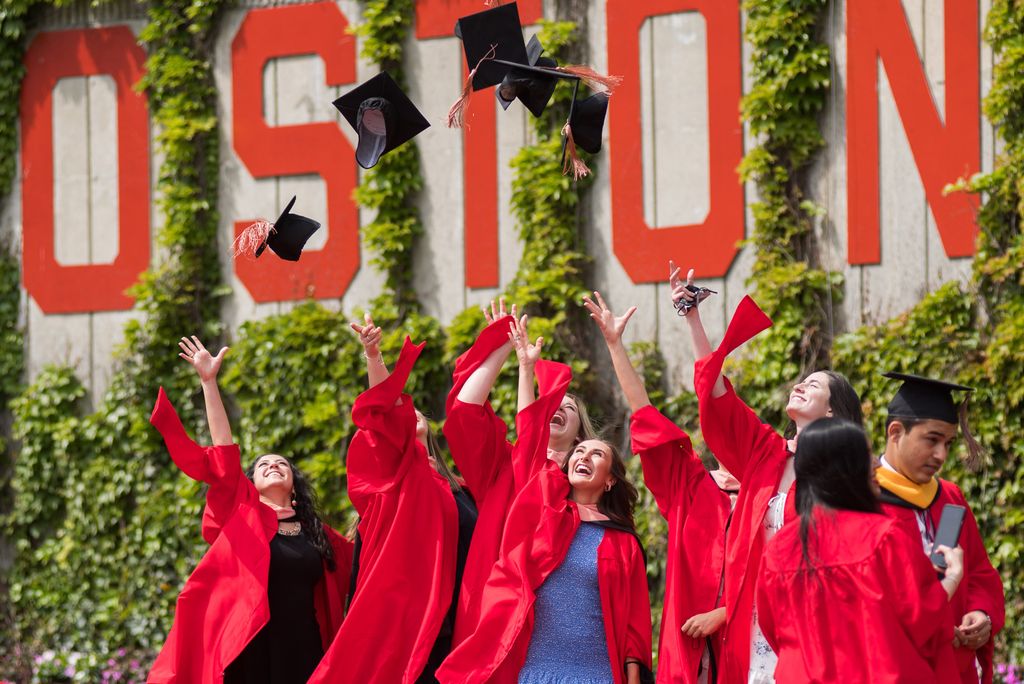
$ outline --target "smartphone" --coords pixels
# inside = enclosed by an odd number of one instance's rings
[[[938,528],[930,555],[931,562],[940,569],[945,570],[946,566],[944,557],[935,550],[938,546],[943,545],[953,549],[958,545],[966,510],[963,506],[952,504],[946,504],[943,508]]]

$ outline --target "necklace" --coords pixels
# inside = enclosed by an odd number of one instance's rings
[[[291,522],[287,523],[279,523],[278,534],[286,536],[297,536],[301,534],[301,524],[297,522]]]

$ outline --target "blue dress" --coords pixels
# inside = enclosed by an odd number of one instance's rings
[[[594,523],[582,522],[561,565],[548,577],[538,590],[534,607],[535,620],[527,656],[518,678],[519,684],[608,684],[614,680],[611,670],[598,580],[597,551],[606,530]]]

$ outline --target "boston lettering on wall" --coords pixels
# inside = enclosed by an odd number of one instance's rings
[[[924,0],[837,3],[830,21],[836,95],[822,125],[829,145],[814,173],[830,268],[848,272],[848,324],[886,318],[948,279],[965,277],[976,234],[977,197],[943,193],[944,185],[990,164],[992,143],[979,109],[989,67],[979,33],[988,2],[948,0],[925,11]],[[750,265],[738,243],[745,237],[750,193],[735,171],[749,142],[738,115],[746,69],[739,0],[608,0],[591,4],[588,41],[594,66],[624,79],[611,100],[604,151],[595,164],[597,182],[589,199],[587,247],[595,259],[594,285],[609,292],[613,306],[642,305],[636,336],[671,341],[677,333],[664,311],[642,319],[644,310],[662,309],[668,257],[692,266],[709,285],[724,292],[707,316],[713,334],[739,299]],[[215,66],[223,111],[222,245],[235,292],[226,314],[231,326],[307,297],[340,301],[346,308],[369,301],[377,281],[362,268],[359,225],[367,221],[351,198],[359,179],[350,131],[329,111],[331,99],[374,73],[359,61],[357,39],[348,28],[361,20],[356,1],[270,5],[243,2],[223,23]],[[133,305],[125,291],[148,265],[152,249],[152,128],[145,98],[134,89],[146,59],[130,20],[96,27],[46,25],[29,43],[21,108],[20,226],[25,290],[36,307],[29,316],[30,375],[46,360],[78,361],[41,348],[73,326],[74,316],[126,311]],[[411,94],[434,125],[419,141],[424,159],[423,213],[427,231],[416,265],[428,308],[445,322],[465,306],[487,300],[513,272],[516,250],[508,204],[510,155],[528,139],[522,112],[500,111],[489,89],[473,94],[467,128],[449,131],[442,122],[467,70],[453,29],[456,18],[481,9],[479,0],[419,0],[410,63]],[[240,229],[258,216],[273,216],[295,191],[304,210],[325,226],[297,265],[270,259],[230,261],[227,246]],[[72,174],[76,126],[94,129],[102,120],[112,122],[90,149],[87,169]],[[546,10],[541,0],[519,0],[520,14],[528,32]],[[104,96],[67,97],[77,78],[106,91]],[[686,359],[669,349],[670,365],[680,369]],[[75,232],[86,217],[103,228]],[[103,351],[93,350],[91,363],[103,365]],[[61,118],[84,117],[84,125]]]

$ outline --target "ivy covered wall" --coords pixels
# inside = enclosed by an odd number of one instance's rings
[[[146,420],[158,384],[166,385],[193,433],[205,432],[196,382],[168,348],[183,333],[196,332],[210,345],[232,343],[224,380],[245,455],[285,451],[311,476],[331,521],[343,529],[350,517],[341,458],[352,430],[349,410],[365,381],[362,351],[347,325],[364,311],[338,311],[314,302],[247,324],[229,341],[218,322],[225,293],[217,263],[219,126],[211,73],[212,43],[224,3],[160,0],[149,5],[149,23],[140,37],[149,55],[144,86],[159,133],[162,255],[136,289],[140,321],[129,325],[110,389],[92,413],[85,408],[83,386],[69,368],[49,368],[23,389],[16,260],[0,263],[0,410],[13,410],[14,432],[3,459],[3,537],[17,549],[14,563],[0,578],[0,676],[20,680],[31,670],[44,682],[71,666],[83,682],[144,671],[169,626],[175,595],[204,548],[197,532],[202,491],[173,468]],[[987,467],[975,475],[951,463],[947,474],[966,490],[1009,590],[1024,581],[1023,543],[1014,531],[1024,513],[1020,436],[1023,387],[1001,379],[1024,377],[1024,299],[1019,222],[1024,205],[1022,132],[1024,9],[1011,0],[994,0],[986,35],[998,61],[985,115],[998,126],[1005,148],[992,173],[964,180],[950,191],[982,193],[981,235],[971,284],[945,286],[892,322],[829,339],[825,303],[842,298],[843,282],[822,268],[814,225],[822,210],[808,201],[807,170],[825,144],[818,125],[830,88],[830,53],[822,37],[827,0],[746,0],[743,6],[753,81],[741,111],[755,140],[740,170],[758,189],[749,247],[756,255],[750,289],[777,323],[731,371],[749,403],[765,410],[785,405],[779,398],[794,379],[829,362],[856,381],[876,436],[890,387],[878,378],[880,369],[915,370],[959,379],[980,388],[972,407],[978,439],[990,449]],[[613,429],[625,415],[603,357],[604,348],[577,303],[587,290],[591,266],[581,228],[590,187],[561,175],[559,132],[567,111],[568,91],[560,87],[546,116],[530,122],[529,141],[514,157],[511,205],[522,253],[516,273],[503,293],[531,314],[531,334],[545,336],[547,356],[574,364],[576,387]],[[413,253],[424,230],[418,207],[425,182],[415,139],[364,173],[355,198],[372,216],[361,235],[386,285],[367,308],[386,331],[383,354],[392,359],[406,334],[431,342],[411,381],[417,403],[439,421],[452,360],[469,345],[484,322],[479,310],[471,306],[446,326],[423,311],[412,285]],[[13,172],[20,56],[32,15],[29,3],[4,0],[0,22],[0,195],[7,196]],[[365,0],[359,31],[363,58],[386,69],[403,84],[413,4],[411,0]],[[552,20],[541,23],[540,38],[550,55],[585,62],[584,24],[588,2],[554,2]],[[695,429],[693,397],[684,388],[667,386],[664,363],[653,341],[632,347],[655,402],[689,429]],[[659,606],[664,566],[664,523],[646,492],[638,520],[647,548],[654,605]],[[1020,592],[1008,591],[1009,628],[999,644],[1001,661],[1024,660],[1024,634],[1016,625],[1024,611]],[[511,363],[493,394],[497,409],[509,419],[514,409],[515,376]],[[602,157],[587,162],[600,176]],[[634,458],[630,474],[642,479]]]

